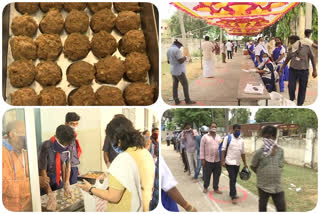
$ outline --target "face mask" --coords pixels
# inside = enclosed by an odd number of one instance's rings
[[[239,137],[241,132],[240,131],[236,131],[235,133],[234,131],[234,135],[237,139]]]
[[[210,132],[214,132],[215,133],[217,129],[216,128],[212,128],[211,127]]]
[[[150,137],[145,137],[145,140],[150,140]]]
[[[112,147],[114,150],[115,151],[118,153],[122,153],[124,151],[122,150],[117,146],[114,146],[112,143]]]
[[[18,136],[19,139],[21,143],[23,148],[26,149],[26,136]]]
[[[77,131],[77,127],[73,126],[70,126],[73,130],[75,133]]]

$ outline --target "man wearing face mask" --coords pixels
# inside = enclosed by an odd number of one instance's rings
[[[48,200],[47,209],[52,211],[56,210],[56,200],[55,195],[53,191],[58,190],[56,189],[64,188],[64,193],[66,197],[74,198],[70,185],[71,157],[71,151],[69,146],[74,142],[75,138],[73,129],[69,126],[65,125],[61,125],[57,127],[55,136],[46,141],[42,143],[39,154],[38,163],[40,174],[42,176],[48,176],[50,179],[50,186],[47,188],[41,190],[42,194],[47,193],[48,195]]]
[[[275,48],[272,53],[272,58],[277,66],[277,72],[279,72],[280,68],[284,62],[286,58],[285,56],[285,52],[286,52],[284,47],[282,44],[281,39],[277,37],[276,39]],[[288,71],[288,67],[287,65],[284,69],[284,71],[279,78],[279,82],[280,92],[284,92],[284,81],[289,79],[285,77],[288,77],[289,75]]]
[[[314,55],[309,45],[303,44],[298,36],[289,36],[289,42],[291,46],[288,51],[287,57],[285,61],[281,67],[279,73],[281,75],[286,65],[290,62],[289,73],[290,73],[289,78],[289,82],[288,86],[289,90],[289,96],[291,101],[295,101],[295,97],[296,87],[297,81],[299,81],[299,85],[297,103],[298,106],[302,106],[305,100],[306,90],[308,84],[309,74],[309,61],[311,60],[313,71],[312,75],[315,79],[317,76],[317,72]]]
[[[77,183],[77,179],[79,174],[78,165],[80,164],[80,160],[79,159],[82,151],[80,145],[79,141],[77,138],[77,129],[79,124],[80,116],[74,112],[68,112],[65,117],[65,125],[67,125],[71,127],[73,129],[75,137],[75,141],[69,146],[71,151],[71,157],[70,161],[71,165],[70,179],[70,183],[71,185]]]
[[[189,175],[191,175],[193,179],[194,178],[196,166],[197,157],[196,156],[196,135],[192,128],[190,123],[185,123],[183,133],[181,139],[181,143],[184,145],[187,156],[187,159],[189,167]]]
[[[187,57],[182,55],[180,48],[183,46],[182,43],[177,40],[175,40],[171,47],[167,50],[167,61],[169,65],[170,63],[170,69],[173,80],[173,98],[175,102],[175,105],[179,105],[181,102],[178,97],[178,86],[179,82],[180,82],[183,88],[185,99],[186,104],[195,104],[196,102],[191,100],[189,94],[189,90],[188,81],[185,72],[186,72],[185,63],[186,59],[187,61]]]
[[[281,180],[282,172],[284,165],[284,153],[283,149],[278,146],[277,141],[277,128],[269,125],[262,128],[263,146],[254,153],[251,163],[251,169],[256,173],[257,177],[257,186],[259,194],[259,212],[266,212],[269,197],[271,196],[278,212],[285,212],[286,210],[285,195],[282,187]]]
[[[213,173],[213,187],[214,193],[221,194],[223,193],[219,190],[219,181],[221,173],[221,164],[219,154],[219,145],[221,141],[221,137],[217,134],[216,135],[217,129],[217,125],[213,122],[210,127],[209,133],[204,135],[201,140],[200,151],[200,157],[204,173],[204,188],[203,192],[207,194],[211,176]]]
[[[10,211],[19,212],[28,211],[32,211],[31,197],[30,186],[30,176],[28,166],[28,158],[26,148],[25,130],[25,126],[23,121],[12,121],[3,128],[4,132],[2,144],[2,198],[4,207]],[[40,176],[39,179],[41,188],[49,187],[49,178],[46,176]]]
[[[269,54],[268,53],[268,51],[265,45],[264,38],[262,37],[261,36],[258,40],[258,44],[255,48],[254,50],[255,54],[255,58],[256,58],[258,66],[262,61],[263,55],[265,53]]]
[[[228,136],[224,139],[222,147],[221,164],[222,166],[227,168],[228,173],[229,177],[229,186],[230,190],[229,195],[231,197],[233,205],[234,204],[236,204],[239,197],[237,196],[236,185],[237,178],[240,166],[240,165],[241,158],[244,164],[244,167],[247,167],[246,159],[245,154],[244,143],[241,137],[240,136],[241,131],[241,126],[237,124],[233,124],[233,133],[231,137],[231,140],[228,147],[227,148],[228,140]]]

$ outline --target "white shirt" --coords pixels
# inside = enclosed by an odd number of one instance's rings
[[[302,39],[301,40],[302,44],[305,44],[311,47],[313,43],[313,40],[312,40],[308,38],[304,38]]]
[[[245,154],[244,143],[241,137],[235,138],[232,133],[231,137],[232,136],[228,149],[226,153],[227,153],[226,157],[225,162],[227,165],[235,165],[239,166],[241,161],[241,155],[244,154]],[[222,151],[226,151],[228,136],[226,136],[223,142],[222,149]]]
[[[171,74],[176,76],[180,76],[181,74],[186,72],[185,65],[184,63],[180,64],[179,61],[179,59],[182,59],[183,57],[181,50],[175,45],[173,45],[168,49],[167,54],[167,60],[168,60],[170,64],[170,68]]]
[[[226,43],[227,51],[232,51],[232,46],[233,46],[231,42],[228,42]]]
[[[177,185],[177,182],[171,172],[167,165],[162,157],[163,156],[160,156],[159,165],[159,170],[161,177],[161,189],[167,192],[171,189]]]
[[[255,52],[256,57],[257,55],[260,56],[260,53],[262,49],[265,53],[269,54],[268,53],[268,51],[266,47],[264,47],[266,46],[259,43],[255,48],[254,50]]]
[[[204,60],[208,60],[212,59],[213,55],[213,50],[214,52],[215,47],[213,43],[209,41],[204,41],[202,44],[202,45]]]

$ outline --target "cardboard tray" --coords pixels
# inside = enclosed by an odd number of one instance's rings
[[[159,25],[157,8],[152,3],[140,3],[141,9],[140,13],[141,21],[141,29],[144,33],[147,47],[147,53],[152,68],[149,70],[146,82],[155,88],[154,103],[158,99],[159,89],[159,58],[158,35],[158,25]],[[2,94],[5,101],[10,105],[10,94],[19,89],[13,87],[10,83],[7,73],[7,66],[13,62],[9,45],[9,41],[13,36],[10,29],[10,25],[13,17],[20,14],[15,10],[14,3],[10,3],[3,10],[3,33],[2,70]],[[74,62],[68,60],[62,52],[56,61],[63,71],[63,76],[61,82],[56,86],[62,88],[68,97],[70,92],[76,88],[70,85],[66,78],[66,71],[68,66]],[[126,86],[131,83],[123,78],[117,85],[97,83],[94,79],[92,85],[95,92],[101,85],[106,85],[115,86],[119,88],[123,91]],[[86,61],[93,65],[99,60],[90,51],[87,57],[82,60]],[[43,87],[38,82],[34,81],[30,87],[34,88],[38,95]],[[36,20],[38,25],[44,14],[40,9],[36,14],[32,15]],[[120,33],[114,28],[111,34],[119,41],[122,37]],[[68,34],[64,29],[60,35],[63,44]],[[89,26],[88,30],[86,34],[91,42],[91,40],[93,33]],[[117,50],[113,55],[119,57],[123,60],[126,59]],[[88,8],[85,9],[90,19],[92,15]],[[38,28],[37,34],[32,38],[34,39],[41,34],[40,30]],[[65,19],[67,12],[63,10],[61,12]],[[38,59],[34,61],[36,66],[40,61]],[[112,6],[112,10],[117,16],[117,13]]]

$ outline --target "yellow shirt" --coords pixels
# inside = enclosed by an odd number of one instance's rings
[[[152,198],[152,194],[154,181],[155,171],[155,165],[152,157],[148,150],[144,149],[136,149],[136,147],[132,147],[125,150],[136,162],[139,172],[142,191],[142,195],[143,211],[149,211],[149,205]],[[132,197],[131,193],[127,190],[125,188],[116,178],[109,174],[108,182],[110,187],[119,190],[124,190],[123,195],[119,203],[115,204],[109,202],[107,208],[107,212],[127,212],[131,211],[131,203]]]

